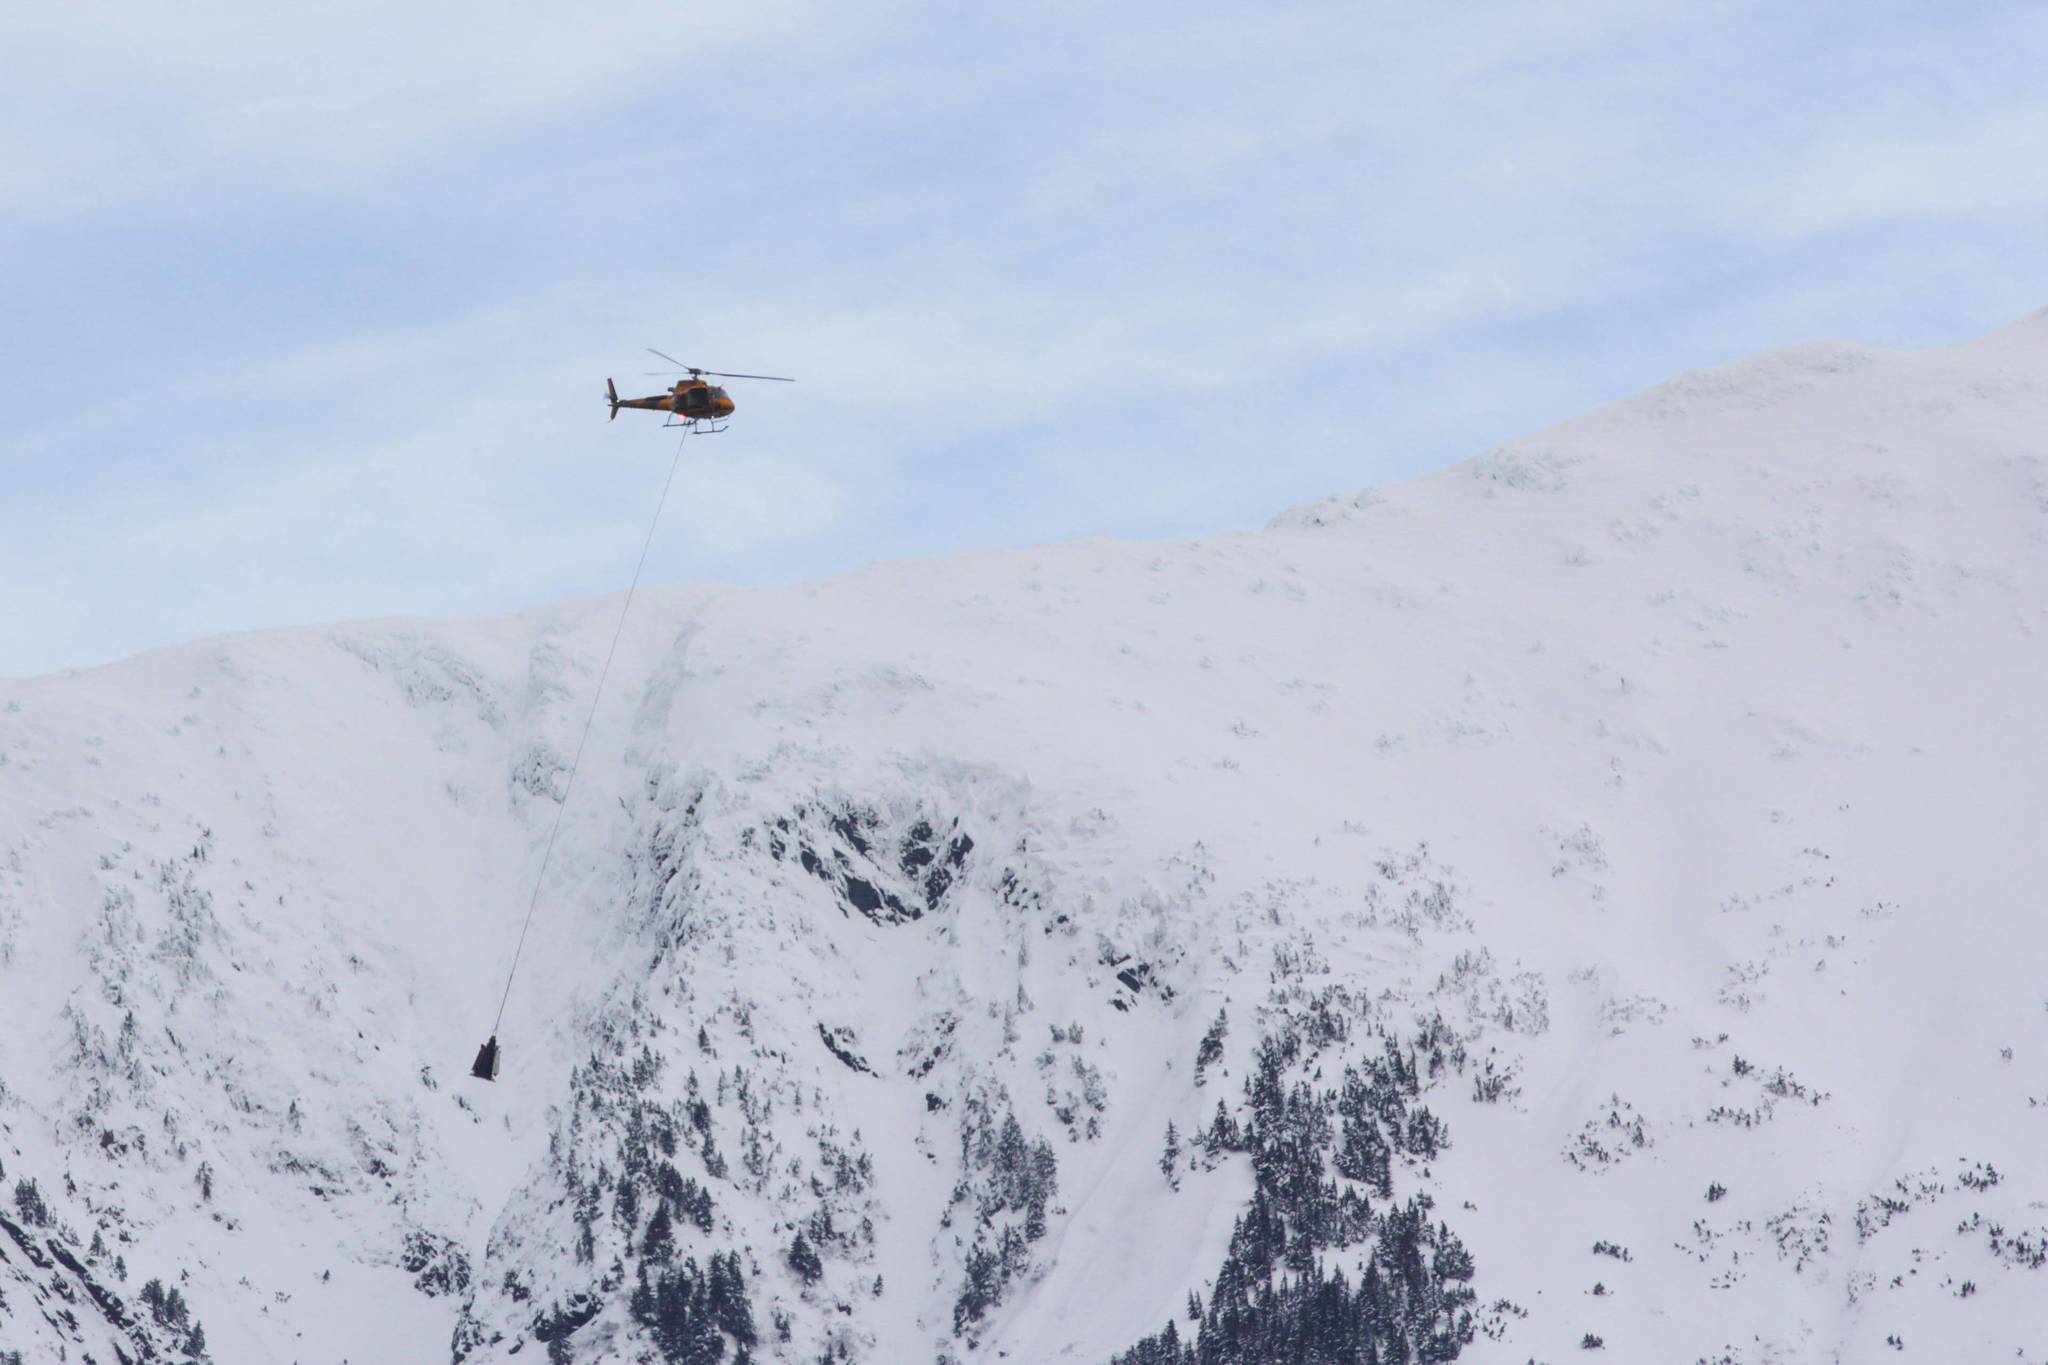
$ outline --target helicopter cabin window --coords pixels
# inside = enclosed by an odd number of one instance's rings
[[[695,411],[705,409],[708,405],[708,397],[706,391],[700,388],[686,391],[683,396],[683,406],[685,410]]]

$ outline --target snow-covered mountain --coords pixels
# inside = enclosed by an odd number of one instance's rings
[[[1415,482],[1291,510],[1262,533],[1156,545],[1098,541],[889,565],[790,590],[642,589],[627,626],[507,1011],[498,1084],[465,1074],[490,1021],[620,602],[610,598],[479,622],[387,622],[236,636],[0,688],[0,1348],[31,1362],[987,1361],[1386,1360],[2048,1361],[2048,313],[1975,342],[1925,353],[1806,345],[1692,375]]]

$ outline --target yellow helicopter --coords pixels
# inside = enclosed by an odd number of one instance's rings
[[[677,367],[674,371],[650,372],[654,374],[686,373],[688,377],[675,383],[667,393],[644,398],[620,399],[612,380],[607,378],[607,398],[610,404],[610,420],[615,420],[618,409],[627,408],[664,412],[670,416],[664,426],[686,426],[695,434],[713,434],[725,430],[725,420],[735,411],[735,404],[723,387],[706,382],[706,377],[796,382],[787,377],[719,372],[684,365],[666,354],[648,347],[649,352]]]

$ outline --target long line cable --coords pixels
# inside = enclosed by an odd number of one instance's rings
[[[491,1032],[494,1039],[501,1024],[528,933],[543,889],[545,876],[605,686],[669,491],[671,487],[690,428],[686,426],[676,448],[671,465],[647,531],[604,664],[600,672],[588,717],[582,731],[565,786],[549,835]]]

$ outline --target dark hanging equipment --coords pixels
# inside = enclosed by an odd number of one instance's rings
[[[484,1081],[493,1081],[497,1078],[499,1067],[499,1046],[496,1038],[494,1034],[481,1048],[471,1070],[471,1075]]]

